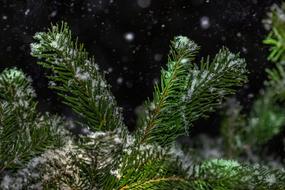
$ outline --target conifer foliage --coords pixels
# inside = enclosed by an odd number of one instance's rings
[[[160,82],[155,85],[153,99],[145,101],[144,110],[140,114],[137,129],[133,134],[129,132],[123,122],[121,110],[118,106],[103,75],[93,57],[89,56],[82,44],[73,39],[70,29],[66,23],[52,26],[47,32],[36,33],[35,41],[31,46],[31,55],[39,59],[38,64],[49,71],[50,88],[56,91],[64,103],[72,109],[77,116],[76,121],[68,122],[62,117],[37,112],[37,103],[31,83],[31,79],[18,69],[5,69],[0,75],[0,188],[5,190],[16,189],[73,189],[116,190],[171,189],[184,190],[189,189],[206,190],[217,189],[221,190],[236,189],[285,189],[285,171],[257,163],[241,162],[247,152],[245,147],[251,147],[254,154],[258,152],[258,148],[280,132],[285,122],[284,110],[276,105],[284,100],[284,72],[282,63],[284,54],[282,49],[284,45],[280,40],[285,40],[285,30],[279,26],[278,15],[273,9],[272,32],[264,42],[273,46],[270,59],[276,62],[276,69],[268,70],[269,77],[264,95],[254,103],[252,111],[246,119],[241,112],[242,108],[235,108],[235,114],[226,116],[221,129],[225,146],[221,158],[193,158],[196,154],[191,154],[189,148],[182,148],[176,141],[178,136],[187,135],[196,120],[205,118],[208,114],[221,107],[223,100],[247,82],[246,61],[223,47],[211,61],[209,57],[198,62],[194,59],[199,50],[199,46],[185,36],[177,36],[171,43],[166,69],[162,69]],[[86,129],[87,133],[75,136],[67,131],[68,125],[74,125]]]

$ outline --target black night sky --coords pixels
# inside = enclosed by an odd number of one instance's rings
[[[0,0],[0,66],[1,70],[7,67],[17,67],[22,69],[33,78],[40,103],[40,109],[70,115],[69,111],[60,103],[60,99],[46,87],[48,82],[44,75],[44,71],[36,64],[36,60],[30,56],[30,43],[35,32],[44,31],[53,23],[57,23],[62,20],[67,21],[72,30],[74,35],[79,37],[79,41],[84,43],[88,51],[95,56],[101,69],[107,72],[106,76],[119,103],[125,110],[125,117],[129,126],[133,126],[135,122],[134,109],[148,97],[152,97],[153,83],[159,78],[161,66],[165,66],[169,49],[169,42],[175,35],[186,35],[201,45],[202,50],[199,56],[215,55],[222,46],[227,46],[232,52],[241,52],[242,57],[246,58],[250,73],[249,84],[239,91],[238,97],[246,109],[263,84],[265,77],[264,69],[271,66],[266,59],[269,50],[261,43],[267,33],[263,27],[262,20],[273,3],[280,3],[276,0],[60,0]]]

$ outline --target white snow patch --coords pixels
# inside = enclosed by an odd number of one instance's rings
[[[79,79],[84,81],[85,80],[91,79],[90,78],[90,74],[88,72],[84,71],[80,68],[77,68],[76,70],[75,77]]]
[[[273,174],[271,174],[267,176],[265,180],[270,186],[276,183],[276,176]]]
[[[174,47],[177,49],[187,49],[192,52],[198,49],[198,45],[194,42],[192,41],[188,38],[184,36],[178,36],[176,37],[175,38],[174,43]]]

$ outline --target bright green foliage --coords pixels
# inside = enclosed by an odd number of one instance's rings
[[[53,74],[48,77],[52,80],[50,88],[57,90],[58,94],[63,97],[64,103],[72,108],[75,113],[81,118],[80,125],[87,127],[94,131],[102,130],[106,131],[122,127],[123,125],[121,116],[121,112],[117,105],[116,101],[111,93],[103,75],[99,74],[99,69],[93,57],[90,58],[83,45],[72,41],[71,32],[66,24],[62,24],[61,26],[53,26],[47,33],[38,33],[34,36],[37,41],[31,45],[31,54],[43,61],[38,63],[46,68],[51,69]]]
[[[153,102],[146,102],[147,111],[141,118],[142,122],[139,128],[140,143],[146,143],[156,142],[163,146],[168,145],[175,140],[177,136],[189,131],[189,128],[195,120],[205,116],[210,112],[214,111],[220,105],[224,97],[235,92],[235,88],[245,83],[247,79],[245,75],[246,71],[246,65],[244,60],[237,55],[231,53],[225,48],[221,50],[215,57],[211,64],[209,59],[201,61],[200,65],[193,63],[193,56],[197,53],[198,47],[195,43],[184,37],[176,37],[172,44],[168,61],[167,70],[162,70],[161,78],[161,82],[155,86]]]
[[[64,142],[63,135],[60,131],[64,124],[63,120],[56,116],[50,116],[49,114],[41,115],[37,113],[36,108],[37,103],[35,100],[35,93],[31,86],[31,80],[24,75],[21,71],[14,69],[5,69],[0,75],[0,173],[9,169],[16,169],[23,166],[32,158],[42,153],[47,149],[62,146]]]
[[[271,28],[271,32],[264,41],[264,43],[270,45],[270,54],[268,58],[269,60],[274,62],[276,64],[275,68],[271,69],[267,69],[267,70],[269,81],[265,81],[268,87],[275,94],[275,98],[279,100],[284,100],[285,96],[285,89],[284,85],[285,77],[285,67],[284,63],[285,59],[285,22],[284,18],[285,14],[285,3],[283,3],[281,8],[276,5],[272,6],[272,11],[269,15],[269,17],[266,21],[271,25],[267,26]]]
[[[264,144],[270,140],[274,136],[280,133],[281,130],[285,123],[285,110],[278,106],[274,96],[270,91],[268,91],[272,89],[268,89],[268,90],[265,95],[264,95],[260,98],[254,103],[253,110],[251,111],[250,118],[248,122],[248,126],[246,129],[246,133],[247,135],[243,141],[244,142],[251,145],[260,145]],[[255,134],[253,138],[251,134]]]
[[[275,190],[284,189],[285,183],[285,178],[284,171],[275,170],[267,167],[261,166],[257,164],[252,166],[248,165],[243,165],[235,161],[218,159],[215,159],[203,162],[200,166],[196,166],[195,170],[192,175],[193,180],[193,184],[195,184],[195,189],[204,190],[215,189],[224,190],[233,189],[237,190],[252,189],[264,190],[269,189]]]
[[[285,60],[285,22],[284,17],[285,3],[284,5],[283,3],[281,8],[276,5],[272,6],[272,10],[269,15],[269,18],[265,21],[268,26],[271,30],[270,34],[268,36],[264,41],[264,43],[270,45],[271,47],[270,51],[269,60],[276,62]]]
[[[283,4],[281,8],[276,5],[272,6],[272,11],[269,15],[269,17],[271,32],[268,36],[263,42],[271,46],[270,50],[270,54],[268,59],[272,61],[276,64],[275,68],[266,70],[268,74],[268,81],[265,82],[266,86],[265,92],[262,97],[255,102],[249,123],[249,131],[256,134],[256,142],[260,144],[265,143],[272,138],[272,137],[280,132],[285,124],[285,113],[284,109],[285,97],[285,69],[284,65],[285,55],[285,22],[284,18],[285,14],[285,4]]]
[[[242,109],[236,102],[232,102],[233,105],[230,105],[234,108],[229,108],[228,113],[224,114],[225,118],[222,124],[221,130],[223,137],[225,152],[226,157],[230,158],[234,158],[241,155],[245,153],[250,154],[255,151],[259,152],[262,148],[262,145],[264,145],[276,135],[280,133],[285,123],[285,111],[278,104],[276,99],[276,95],[272,89],[268,88],[263,96],[260,96],[254,103],[252,108],[247,119],[243,113],[242,114]]]
[[[227,154],[230,158],[233,153],[240,155],[245,153],[248,154],[258,153],[262,149],[261,145],[264,145],[276,135],[282,131],[285,124],[285,112],[284,108],[285,98],[285,69],[284,65],[285,45],[285,23],[284,19],[285,13],[285,3],[281,8],[276,5],[272,6],[272,11],[269,15],[269,18],[265,21],[267,28],[272,30],[268,36],[264,41],[264,43],[270,45],[270,54],[268,59],[276,64],[275,68],[265,70],[268,72],[268,79],[265,83],[265,88],[258,99],[254,103],[248,118],[241,114],[241,108],[237,113],[232,115],[225,119],[225,124],[230,124],[229,125],[222,128],[224,139],[226,143],[227,151],[232,153]],[[229,136],[232,137],[230,141]],[[231,121],[231,125],[228,121]]]

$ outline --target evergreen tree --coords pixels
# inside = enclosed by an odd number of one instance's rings
[[[140,114],[137,127],[134,133],[129,132],[123,121],[121,110],[118,106],[103,75],[93,57],[89,56],[82,44],[72,40],[72,34],[66,23],[53,26],[46,32],[40,32],[35,35],[35,43],[31,44],[31,55],[39,59],[39,64],[49,71],[50,88],[56,91],[66,105],[70,107],[77,116],[76,121],[67,121],[62,117],[52,115],[48,113],[38,113],[34,90],[31,85],[31,79],[18,69],[5,69],[0,76],[0,189],[100,189],[104,190],[181,189],[220,189],[285,189],[285,172],[281,161],[279,168],[275,168],[268,163],[264,163],[260,148],[281,131],[285,123],[285,112],[283,108],[285,89],[285,73],[284,69],[285,47],[285,32],[284,9],[275,6],[268,20],[272,31],[264,43],[271,45],[270,60],[276,64],[275,68],[267,71],[269,77],[263,94],[254,102],[252,110],[246,118],[241,106],[233,103],[226,113],[221,128],[222,140],[223,144],[220,158],[210,158],[199,154],[199,150],[192,150],[188,147],[181,147],[175,139],[190,132],[194,121],[207,117],[210,113],[220,108],[225,98],[235,93],[237,89],[247,82],[246,61],[223,47],[211,61],[210,57],[195,62],[195,57],[200,47],[186,37],[177,35],[171,43],[166,69],[162,69],[160,83],[155,85],[153,97],[145,102],[144,109]],[[86,133],[75,136],[66,129],[71,126],[76,126],[84,129]]]

